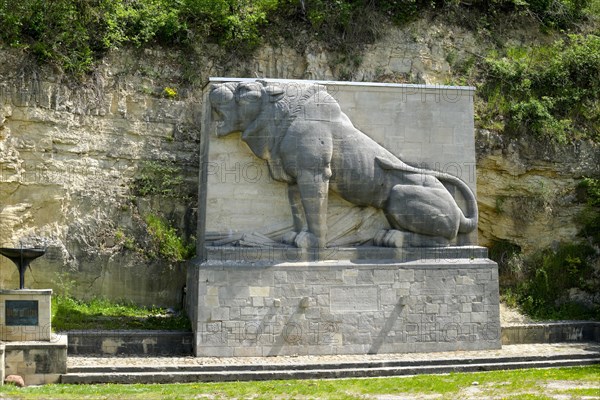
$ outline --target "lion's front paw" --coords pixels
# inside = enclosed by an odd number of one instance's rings
[[[283,243],[291,245],[295,245],[295,240],[298,235],[298,233],[294,231],[291,231],[283,235],[282,239]]]
[[[319,248],[319,240],[315,235],[311,233],[306,231],[301,231],[303,232],[298,233],[293,243],[299,248]]]
[[[382,230],[377,233],[373,240],[376,246],[401,248],[407,245],[407,233],[397,230],[391,229],[389,230]]]
[[[374,245],[384,247],[393,247],[397,248],[406,247],[447,247],[450,243],[447,238],[434,236],[422,235],[411,232],[407,232],[398,230],[391,229],[389,230],[383,230],[378,232],[373,239]]]

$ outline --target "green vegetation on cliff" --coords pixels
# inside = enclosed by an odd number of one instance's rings
[[[145,219],[148,228],[147,229],[151,239],[150,249],[147,250],[150,256],[159,256],[172,262],[180,262],[192,258],[195,253],[194,241],[186,242],[183,238],[178,235],[177,230],[173,227],[164,219],[154,214],[149,214]]]
[[[338,47],[348,43],[348,48],[375,39],[381,20],[400,24],[429,12],[459,15],[472,12],[478,12],[477,23],[468,18],[461,19],[465,24],[485,24],[507,13],[528,13],[537,19],[546,27],[565,29],[575,26],[597,7],[593,0],[477,0],[467,3],[445,0],[236,0],[52,0],[1,0],[0,5],[0,39],[7,45],[25,48],[40,60],[54,63],[69,71],[79,73],[88,70],[105,51],[124,45],[142,45],[155,42],[171,45],[185,45],[206,41],[217,43],[230,49],[251,49],[269,36],[284,36],[290,25],[311,31],[323,41],[328,41]]]
[[[73,74],[82,74],[90,70],[106,51],[123,46],[145,46],[159,44],[172,46],[191,47],[204,43],[217,43],[230,54],[248,54],[262,42],[281,39],[294,42],[306,39],[320,42],[339,55],[341,61],[357,68],[360,63],[360,50],[365,44],[373,42],[381,33],[380,28],[389,23],[402,24],[422,16],[440,16],[473,31],[488,32],[501,25],[504,18],[527,15],[535,29],[558,32],[558,40],[547,46],[513,47],[500,45],[488,54],[483,62],[475,64],[485,106],[477,111],[484,127],[503,130],[505,134],[514,136],[526,134],[563,143],[578,138],[600,140],[600,30],[593,28],[600,20],[600,0],[478,0],[467,3],[444,0],[345,0],[130,0],[2,0],[0,4],[0,43],[24,49],[43,62],[51,63]],[[458,75],[466,72],[456,67]]]
[[[139,46],[151,43],[174,45],[188,44],[200,40],[209,40],[229,46],[258,44],[259,38],[258,28],[267,22],[267,13],[277,5],[277,0],[259,0],[250,2],[238,0],[136,0],[132,1],[112,0],[5,0],[0,2],[0,23],[3,27],[0,37],[6,44],[27,49],[41,61],[52,62],[70,72],[81,73],[90,69],[94,62],[108,50],[124,45],[134,45]]]
[[[486,59],[484,69],[485,77],[481,95],[487,102],[487,109],[479,115],[485,118],[505,121],[504,131],[513,137],[531,134],[541,139],[552,139],[563,143],[572,138],[589,138],[600,141],[600,36],[592,35],[573,35],[568,36],[565,40],[558,40],[550,46],[535,48],[508,48],[504,57],[493,56]]]
[[[417,18],[442,18],[449,22],[492,37],[504,19],[520,16],[532,22],[531,28],[555,33],[556,41],[550,45],[512,46],[499,43],[479,62],[469,61],[467,71],[455,66],[456,80],[461,81],[464,75],[476,76],[484,106],[477,109],[481,127],[500,131],[509,136],[532,135],[543,140],[550,139],[560,143],[579,138],[600,140],[600,0],[477,0],[467,3],[447,0],[190,0],[0,0],[0,44],[24,49],[41,62],[53,64],[72,74],[79,75],[89,72],[108,50],[126,46],[164,45],[190,49],[204,43],[218,44],[228,56],[248,54],[262,42],[286,40],[296,46],[307,40],[319,42],[338,55],[338,60],[353,69],[360,65],[362,48],[379,37],[388,23],[404,24]],[[351,77],[351,73],[340,71],[340,79]]]

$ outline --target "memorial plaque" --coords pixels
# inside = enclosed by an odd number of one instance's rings
[[[5,322],[7,326],[38,326],[39,322],[38,311],[38,300],[5,300]]]

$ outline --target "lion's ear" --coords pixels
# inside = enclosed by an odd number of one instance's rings
[[[266,93],[269,95],[269,101],[271,102],[275,102],[280,100],[283,96],[285,92],[285,90],[281,87],[282,86],[270,84],[272,85],[267,85],[265,88]]]
[[[256,83],[250,82],[252,83],[240,83],[237,88],[236,95],[236,101],[241,102],[249,103],[258,101],[261,96],[261,92],[260,87],[257,86]]]

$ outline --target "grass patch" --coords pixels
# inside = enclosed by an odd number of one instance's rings
[[[250,382],[174,384],[154,385],[59,385],[52,385],[20,389],[9,386],[0,387],[0,393],[15,399],[46,399],[50,398],[71,399],[87,398],[96,399],[142,399],[147,400],[167,398],[175,399],[201,398],[208,396],[213,399],[245,398],[262,399],[300,398],[339,399],[363,399],[379,395],[408,395],[412,397],[423,395],[440,394],[445,399],[454,399],[473,395],[475,389],[478,397],[488,397],[529,399],[552,398],[553,394],[564,393],[565,389],[555,389],[547,384],[554,382],[566,381],[570,384],[579,384],[597,392],[600,388],[597,377],[600,372],[600,366],[587,366],[555,369],[534,369],[511,371],[499,371],[476,373],[460,373],[445,375],[424,375],[420,376],[362,379],[270,381]]]
[[[562,390],[557,393],[564,395],[574,396],[578,397],[599,398],[600,396],[600,389],[598,388],[573,388],[575,389]]]
[[[190,322],[183,313],[168,313],[164,308],[147,308],[124,302],[117,303],[104,299],[93,299],[86,302],[63,296],[53,296],[52,301],[52,326],[56,331],[79,330],[131,330],[135,329],[146,330],[191,330]]]

